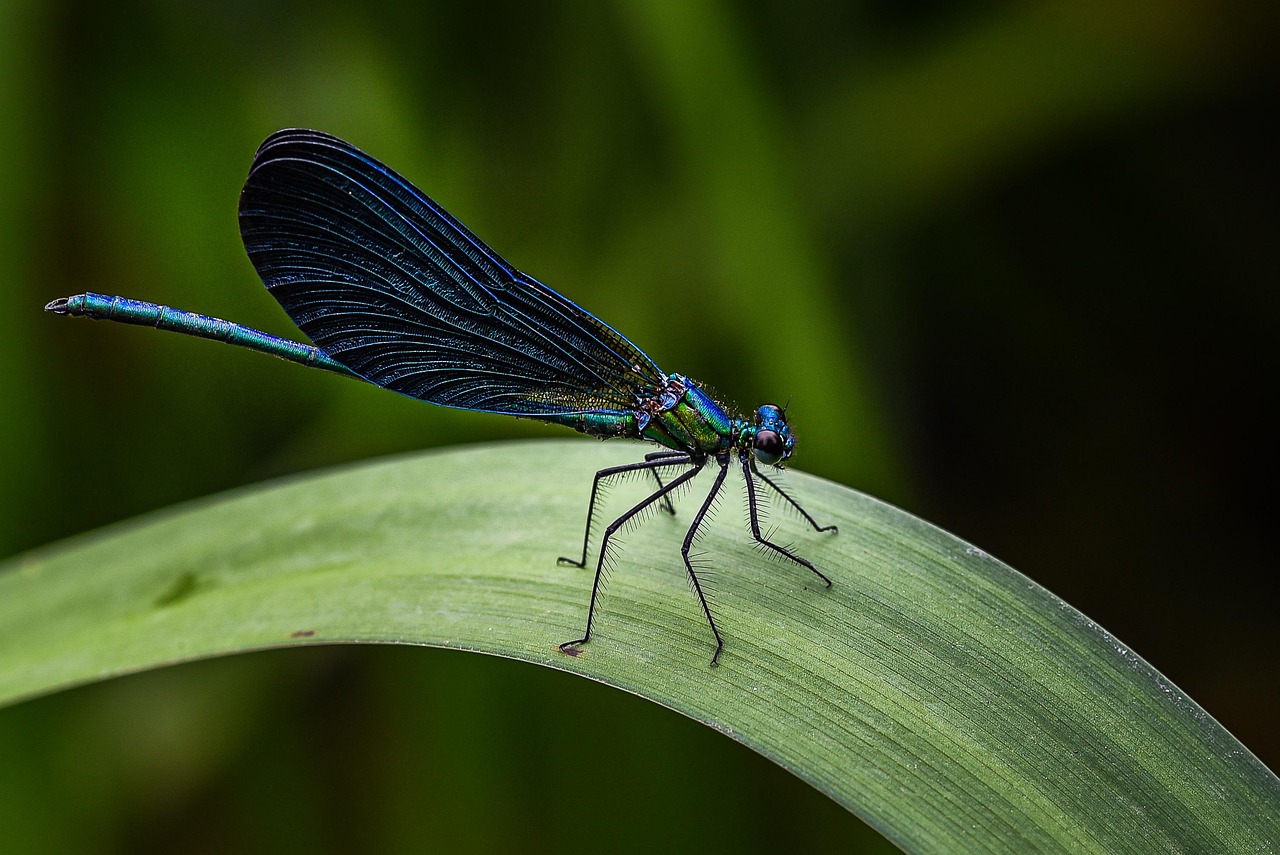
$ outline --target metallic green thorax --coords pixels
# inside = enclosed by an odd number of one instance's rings
[[[572,428],[582,433],[602,438],[622,437],[649,440],[674,450],[691,452],[697,455],[719,454],[732,448],[747,426],[743,420],[730,417],[721,406],[690,380],[681,375],[673,374],[666,378],[666,384],[655,393],[637,400],[634,411],[570,413],[543,418]]]
[[[697,462],[711,456],[720,457],[734,451],[743,458],[750,453],[761,464],[777,465],[791,456],[795,443],[782,408],[769,403],[756,409],[753,420],[731,417],[724,408],[693,382],[680,374],[667,375],[659,390],[636,396],[634,409],[610,411],[593,410],[542,416],[538,418],[567,426],[582,433],[604,439],[622,437],[652,441],[675,451],[686,452]]]
[[[735,421],[713,399],[682,375],[671,375],[663,393],[644,402],[637,416],[642,421],[645,414],[650,417],[640,429],[640,437],[654,441],[671,449],[695,451],[708,454],[719,453],[729,448],[737,431]]]

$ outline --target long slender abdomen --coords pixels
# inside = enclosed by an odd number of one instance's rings
[[[185,311],[162,305],[115,296],[87,293],[54,300],[44,308],[52,313],[144,326],[227,343],[288,360],[296,363],[362,379],[348,368],[330,357],[319,348],[279,337],[229,321]]]

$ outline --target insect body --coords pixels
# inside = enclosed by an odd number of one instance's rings
[[[313,344],[302,344],[220,319],[126,298],[88,293],[54,300],[45,307],[50,312],[147,326],[222,341],[361,380],[440,405],[548,421],[597,437],[648,440],[664,447],[637,463],[600,470],[594,479],[581,558],[560,561],[585,568],[600,483],[627,472],[649,471],[658,489],[607,527],[600,543],[585,633],[560,647],[571,654],[589,640],[610,539],[626,523],[654,502],[671,511],[670,495],[714,462],[719,470],[683,541],[682,558],[715,640],[714,666],[724,644],[689,552],[731,466],[739,466],[746,480],[751,535],[763,547],[807,569],[829,586],[831,581],[806,559],[766,538],[760,530],[757,491],[763,484],[792,506],[818,531],[835,531],[834,526],[821,526],[758,467],[782,464],[792,453],[795,443],[782,408],[764,404],[750,420],[733,417],[691,379],[663,372],[634,344],[590,313],[510,265],[411,183],[350,144],[314,130],[283,130],[269,137],[257,152],[240,198],[239,217],[245,249],[267,288]]]

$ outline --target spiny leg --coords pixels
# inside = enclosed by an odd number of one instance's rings
[[[752,472],[756,475],[802,515],[807,522],[818,532],[830,531],[838,534],[838,527],[834,525],[820,526],[806,510],[777,484],[759,470],[756,460],[752,457],[750,464]]]
[[[558,645],[562,651],[568,652],[573,648],[590,640],[591,630],[610,538],[623,526],[637,514],[654,502],[669,494],[698,475],[702,471],[700,466],[682,474],[660,490],[652,494],[612,522],[607,528],[602,538],[590,601],[586,629],[582,638]],[[635,464],[636,469],[645,464]]]
[[[803,566],[822,579],[827,587],[831,586],[831,580],[816,568],[812,563],[796,554],[792,550],[765,539],[761,533],[759,523],[756,491],[750,464],[746,455],[742,455],[740,459],[747,487],[749,519],[752,534],[755,540],[763,546]]]
[[[688,457],[687,452],[677,451],[666,451],[652,452],[645,455],[645,460],[650,461],[675,457]],[[670,515],[675,517],[675,510],[669,496],[664,496],[661,502],[662,509]],[[657,469],[650,469],[659,488],[663,487],[664,483],[658,473]]]
[[[646,469],[653,471],[660,467],[693,463],[690,455],[684,452],[660,452],[653,455],[647,455],[644,462],[609,467],[595,472],[588,508],[581,561],[562,556],[558,558],[557,563],[584,568],[589,547],[589,539],[594,517],[594,512],[601,482],[618,475]],[[659,479],[659,490],[656,495],[669,502],[668,492],[664,490]]]
[[[716,666],[724,645],[722,638],[711,612],[699,578],[693,567],[690,557],[690,550],[705,516],[712,505],[725,480],[728,470],[729,460],[726,458],[720,461],[721,468],[704,502],[695,517],[687,533],[682,546],[681,553],[690,578],[716,642],[716,648],[710,663],[712,667]]]

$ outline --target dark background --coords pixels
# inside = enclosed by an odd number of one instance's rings
[[[187,499],[293,472],[413,449],[556,432],[544,426],[435,408],[229,348],[40,313],[49,298],[89,290],[164,302],[288,334],[291,328],[244,258],[236,227],[236,196],[257,143],[280,126],[313,126],[350,139],[415,181],[515,263],[616,325],[666,368],[698,378],[742,405],[788,399],[801,442],[795,465],[886,498],[982,546],[1082,609],[1170,677],[1274,769],[1280,761],[1280,640],[1273,592],[1277,405],[1276,171],[1277,11],[1258,2],[906,3],[527,3],[5,2],[0,8],[0,494],[0,557]],[[185,666],[59,694],[0,711],[0,837],[13,852],[471,851],[848,849],[857,820],[742,747],[650,704],[558,673],[454,652],[363,648],[277,652]]]

